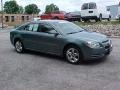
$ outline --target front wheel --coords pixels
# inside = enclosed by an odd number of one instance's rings
[[[24,52],[24,48],[23,43],[19,40],[18,39],[15,43],[15,50],[19,53],[20,53]]]
[[[65,51],[65,56],[68,62],[72,64],[79,64],[82,60],[82,54],[80,50],[80,49],[75,46],[69,46]]]

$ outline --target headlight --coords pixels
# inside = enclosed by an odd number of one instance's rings
[[[86,45],[91,48],[100,48],[102,46],[97,42],[87,42]]]

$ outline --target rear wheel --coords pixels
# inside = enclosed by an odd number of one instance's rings
[[[84,22],[88,22],[90,20],[88,19],[83,19]]]
[[[82,60],[82,54],[79,48],[75,46],[72,45],[72,46],[67,47],[65,51],[65,56],[67,61],[72,64],[79,64]]]
[[[24,48],[23,43],[19,40],[18,39],[15,43],[15,50],[19,53],[20,53],[24,52]]]
[[[111,21],[111,16],[109,16],[108,21]]]
[[[100,14],[98,19],[96,20],[99,21],[101,22],[102,20],[102,14]]]
[[[78,22],[81,22],[81,18],[78,18]]]

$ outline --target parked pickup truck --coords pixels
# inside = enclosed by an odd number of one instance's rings
[[[47,19],[55,19],[64,20],[64,18],[65,12],[63,11],[56,11],[58,12],[54,12],[46,14],[42,14],[41,17],[42,20]]]

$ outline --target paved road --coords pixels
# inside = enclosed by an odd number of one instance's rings
[[[120,90],[120,39],[112,39],[114,47],[114,49],[110,56],[105,59],[101,60],[93,61],[89,62],[85,62],[79,65],[72,65],[66,62],[61,58],[49,55],[46,55],[38,53],[32,52],[28,52],[24,54],[20,54],[16,53],[9,41],[9,31],[0,31],[0,90]]]

